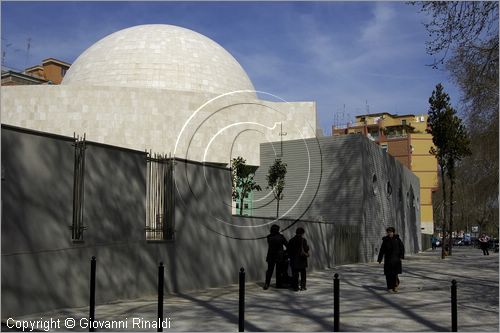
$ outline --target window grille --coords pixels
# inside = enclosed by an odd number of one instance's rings
[[[166,155],[149,153],[147,156],[147,184],[146,207],[146,225],[145,229],[146,235],[146,240],[174,240],[174,225],[173,221],[174,217],[173,213],[174,211],[173,170],[174,160],[166,157]]]
[[[83,241],[83,232],[87,227],[83,225],[83,216],[84,194],[84,185],[85,163],[85,151],[86,147],[85,140],[85,133],[83,137],[76,136],[74,144],[75,149],[74,164],[74,175],[73,198],[73,217],[72,224],[70,228],[72,231],[72,241]]]

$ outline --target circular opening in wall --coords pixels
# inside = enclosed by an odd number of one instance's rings
[[[377,190],[377,176],[374,174],[372,178],[372,190],[375,195],[376,195],[378,191]]]

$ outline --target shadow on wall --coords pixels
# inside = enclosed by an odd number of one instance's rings
[[[58,137],[44,137],[22,132],[5,130],[2,125],[2,224],[2,318],[12,309],[27,311],[60,304],[64,299],[73,297],[84,284],[75,271],[75,266],[67,265],[75,258],[74,253],[64,253],[55,249],[71,249],[71,235],[73,184],[73,158],[74,152],[71,140]],[[59,284],[54,281],[72,281]]]
[[[271,143],[261,145],[261,165],[257,171],[255,178],[262,188],[266,187],[266,176],[270,165],[279,157],[288,167],[285,183],[284,197],[280,204],[280,213],[286,219],[299,219],[308,225],[310,222],[323,226],[311,229],[317,234],[310,233],[318,243],[316,251],[321,251],[322,255],[311,260],[318,267],[330,267],[344,263],[373,261],[376,257],[381,239],[388,224],[400,227],[404,234],[409,253],[414,252],[414,245],[418,240],[417,233],[406,233],[407,229],[415,229],[416,219],[409,221],[405,217],[405,207],[398,206],[392,195],[387,195],[387,184],[391,182],[396,188],[403,185],[406,189],[413,180],[404,167],[393,158],[382,151],[378,145],[359,135],[352,135],[343,137],[331,137],[283,142],[283,156],[278,156],[276,147]],[[276,216],[276,202],[272,196],[265,192],[258,192],[254,194],[255,201],[254,216]],[[404,217],[398,220],[398,215]],[[335,227],[330,229],[330,223]]]
[[[45,311],[68,306],[84,306],[88,304],[90,258],[95,255],[97,259],[97,302],[136,297],[155,294],[157,286],[158,249],[166,253],[170,244],[147,243],[145,239],[145,158],[143,153],[125,150],[88,143],[86,151],[85,193],[83,223],[87,228],[84,232],[83,241],[73,242],[71,228],[73,220],[73,182],[74,154],[73,139],[14,128],[2,125],[2,166],[3,170],[2,191],[2,318]]]
[[[177,288],[185,290],[188,283],[192,284],[194,288],[205,288],[238,282],[238,274],[240,267],[245,267],[249,278],[255,275],[253,268],[259,267],[263,257],[259,253],[262,241],[256,228],[244,227],[235,223],[231,216],[231,180],[230,170],[223,168],[205,167],[192,163],[177,162],[176,169],[176,228],[177,232],[176,243],[176,249],[179,253],[183,253],[182,258],[176,262],[177,278],[182,277],[182,281],[176,281]],[[196,260],[184,260],[187,258],[196,258]],[[189,276],[204,277],[200,278],[189,278]]]
[[[419,251],[420,223],[409,196],[413,188],[419,188],[419,181],[416,176],[393,157],[381,150],[379,146],[368,140],[364,140],[365,151],[363,167],[366,172],[364,179],[365,185],[366,200],[364,200],[365,210],[364,218],[365,222],[363,232],[367,241],[366,251],[367,258],[375,259],[382,238],[385,234],[385,229],[390,226],[394,226],[404,243],[406,253],[415,253]]]
[[[360,174],[362,173],[360,162],[361,156],[356,146],[356,137],[337,140],[332,140],[328,138],[319,141],[320,146],[321,170],[321,179],[315,198],[310,208],[305,214],[308,218],[318,220],[320,227],[320,231],[316,237],[324,254],[322,258],[326,259],[326,262],[318,262],[318,267],[332,267],[344,264],[358,262],[361,244],[360,226],[362,210],[362,186]],[[331,223],[325,225],[320,222]]]
[[[97,256],[97,303],[154,295],[157,287],[157,268],[160,261],[165,262],[165,292],[180,292],[237,283],[240,266],[245,268],[248,281],[261,281],[265,275],[267,246],[266,238],[271,224],[278,223],[272,218],[244,218],[231,216],[231,179],[230,170],[177,159],[174,166],[175,241],[145,241],[146,199],[146,154],[136,151],[87,142],[85,154],[83,224],[86,228],[83,241],[73,242],[71,228],[73,220],[74,139],[34,132],[2,125],[2,294],[2,318],[52,310],[57,308],[87,306],[91,256]],[[299,224],[306,228],[306,237],[311,245],[310,270],[359,261],[359,247],[363,236],[361,228],[363,195],[362,190],[360,154],[345,141],[332,142],[320,140],[321,156],[317,145],[310,148],[312,172],[310,182],[303,192],[303,201],[289,212],[299,215],[290,219],[280,219],[279,223],[287,238],[291,238]],[[289,162],[289,184],[304,184],[300,160],[291,155],[295,162]],[[265,172],[274,159],[274,154],[265,159],[261,157]],[[285,196],[301,194],[303,188],[295,189],[291,186]],[[294,203],[283,201],[285,207]],[[290,148],[284,143],[285,152]]]

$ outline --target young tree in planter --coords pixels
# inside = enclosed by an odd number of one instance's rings
[[[232,198],[235,200],[240,200],[240,210],[239,214],[243,216],[243,206],[244,198],[250,193],[254,190],[261,191],[261,187],[255,182],[252,167],[246,165],[246,160],[240,156],[236,158],[233,158],[231,163],[232,179]]]
[[[276,159],[273,165],[269,167],[268,175],[266,177],[268,184],[267,188],[271,188],[273,192],[275,198],[277,202],[277,207],[276,216],[278,219],[279,213],[279,204],[283,197],[283,192],[285,184],[285,178],[287,171],[287,167],[286,163],[283,163],[281,159]]]

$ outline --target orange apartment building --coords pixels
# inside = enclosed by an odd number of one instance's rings
[[[60,84],[64,76],[71,65],[63,61],[52,58],[49,58],[42,61],[42,64],[30,67],[24,70],[22,74],[14,71],[2,71],[1,81],[1,85],[5,86],[10,85],[48,84]]]
[[[380,145],[382,149],[395,158],[413,172],[420,179],[420,199],[421,221],[422,233],[429,234],[433,234],[434,230],[432,199],[432,194],[438,187],[438,168],[437,161],[434,156],[428,152],[433,145],[432,136],[425,131],[427,127],[427,115],[394,115],[387,113],[378,113],[357,116],[354,123],[340,127],[332,126],[332,135],[362,134]]]

